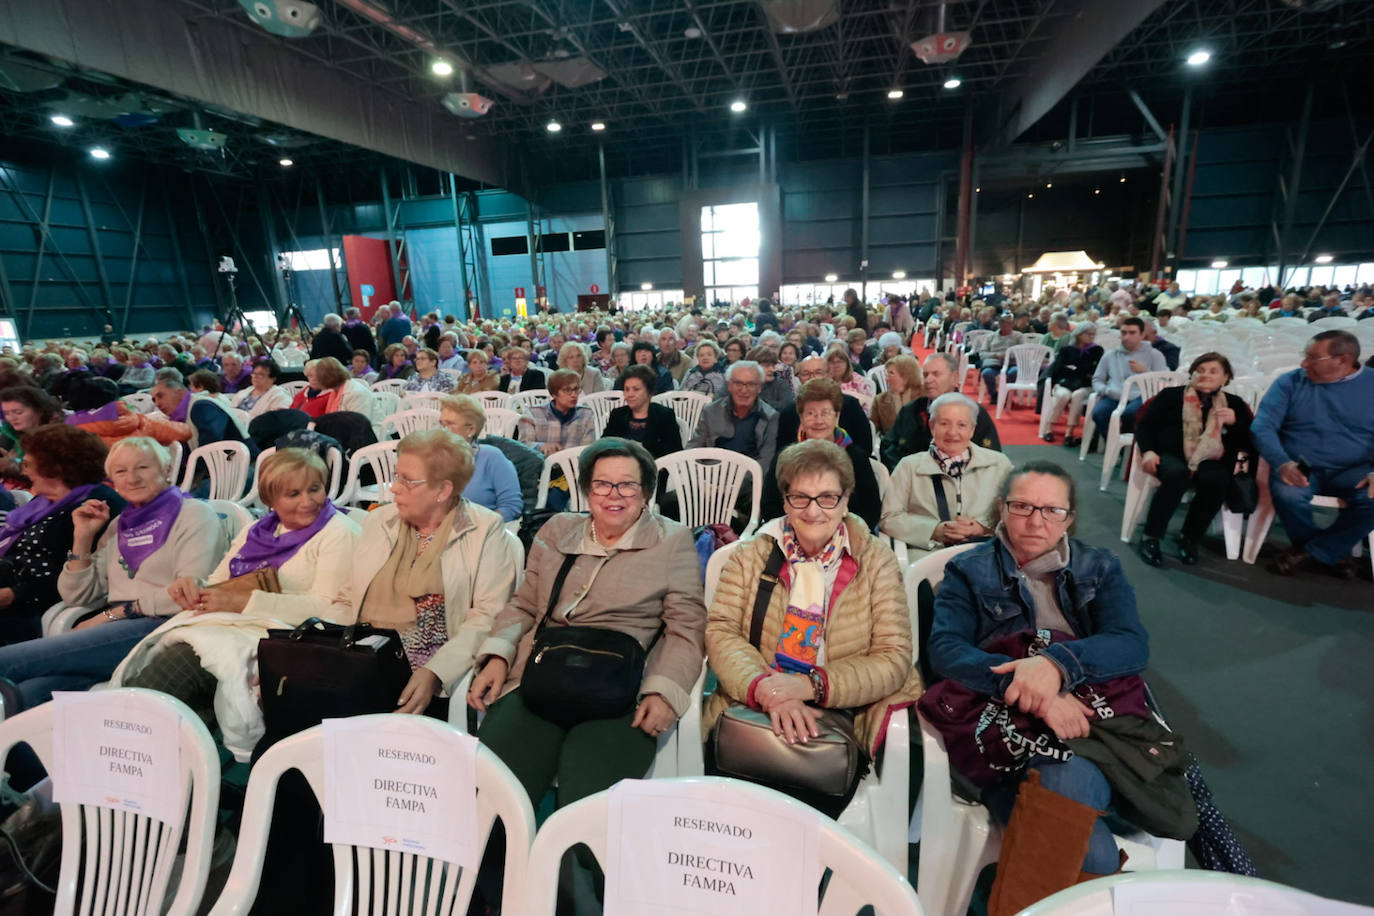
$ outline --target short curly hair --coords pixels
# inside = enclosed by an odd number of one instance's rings
[[[51,424],[39,427],[23,435],[21,441],[26,461],[30,462],[40,476],[59,479],[69,488],[90,484],[98,484],[105,480],[106,474],[104,463],[109,450],[100,437],[79,427],[62,424]]]

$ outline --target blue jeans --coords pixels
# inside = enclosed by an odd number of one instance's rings
[[[997,366],[990,366],[981,370],[982,377],[992,403],[996,403],[997,395],[997,386],[1001,371],[1001,365]],[[1012,367],[1007,370],[1007,381],[1014,381],[1017,377],[1017,367]]]
[[[1100,396],[1093,409],[1092,415],[1095,426],[1094,437],[1105,440],[1111,416],[1119,404],[1119,400],[1104,396]],[[1126,406],[1121,418],[1120,427],[1120,433],[1128,433],[1133,432],[1135,416],[1142,404],[1142,400],[1134,397]]]
[[[59,690],[85,690],[109,678],[117,666],[139,641],[166,621],[159,617],[145,617],[104,622],[89,628],[0,647],[0,675],[16,683],[24,700],[24,709],[30,709],[51,699],[52,692]]]
[[[1111,801],[1111,786],[1096,764],[1077,756],[1061,762],[1041,755],[1032,759],[1026,772],[1033,768],[1040,773],[1042,786],[1055,793],[1100,811],[1107,810]],[[1082,872],[1101,875],[1116,873],[1119,866],[1118,846],[1110,830],[1099,818],[1094,825],[1087,854],[1082,865]],[[1010,817],[1015,800],[1016,786],[1000,786],[983,792],[982,800],[999,823],[1006,824]]]
[[[1314,559],[1326,565],[1335,565],[1350,555],[1352,549],[1374,530],[1374,501],[1369,497],[1367,488],[1357,487],[1370,471],[1366,468],[1356,468],[1338,472],[1314,468],[1308,473],[1309,487],[1292,487],[1281,480],[1276,469],[1271,474],[1270,489],[1274,507],[1292,543],[1303,549]],[[1317,495],[1338,497],[1347,503],[1347,508],[1339,510],[1335,522],[1325,529],[1317,528],[1310,500]]]

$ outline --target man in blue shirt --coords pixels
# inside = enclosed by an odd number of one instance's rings
[[[1252,436],[1271,469],[1270,490],[1276,512],[1293,544],[1269,569],[1289,576],[1308,566],[1348,579],[1356,574],[1349,554],[1374,528],[1374,371],[1360,368],[1358,338],[1346,331],[1334,330],[1318,333],[1308,343],[1301,368],[1276,378],[1262,401],[1252,428]],[[1316,495],[1333,496],[1346,502],[1333,524],[1323,530],[1315,525],[1311,501]]]
[[[1146,372],[1168,371],[1166,359],[1144,339],[1145,322],[1136,316],[1123,319],[1120,328],[1120,347],[1105,354],[1100,360],[1093,376],[1092,387],[1098,397],[1092,415],[1095,426],[1093,448],[1098,440],[1106,436],[1111,415],[1119,405],[1125,382],[1130,376]],[[1121,419],[1121,433],[1133,431],[1134,419],[1143,401],[1137,395],[1127,403]]]
[[[403,342],[404,338],[412,333],[411,322],[404,316],[399,303],[393,300],[388,306],[381,307],[388,310],[390,317],[382,321],[378,332],[383,350],[392,344]]]

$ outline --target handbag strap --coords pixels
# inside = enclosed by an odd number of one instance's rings
[[[772,594],[779,581],[778,577],[786,558],[780,545],[776,540],[760,579],[755,599],[750,627],[750,642],[756,649],[760,649],[763,625]]]
[[[951,521],[947,496],[942,485],[943,475],[931,475],[931,481],[937,506],[937,511],[941,522],[946,522]]]
[[[578,558],[578,554],[569,554],[564,557],[563,562],[555,578],[550,594],[546,610],[535,630],[534,638],[537,639],[554,610],[561,593],[562,588],[569,573]]]

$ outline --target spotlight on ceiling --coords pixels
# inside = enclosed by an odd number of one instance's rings
[[[73,127],[75,122],[68,116],[61,114],[52,114],[50,118],[51,123],[58,127],[67,128]]]
[[[960,87],[962,83],[961,79],[957,77],[949,77],[943,84],[944,88],[950,90],[956,89]]]
[[[279,160],[279,165],[284,168],[288,168],[294,165],[294,161],[289,158],[283,158]]]
[[[1119,183],[1126,183],[1127,179],[1125,175],[1121,175],[1119,179]]]
[[[435,76],[445,77],[449,76],[453,73],[454,69],[451,63],[443,59],[436,59],[431,64],[431,71]]]
[[[1095,196],[1096,195],[1100,195],[1101,191],[1101,189],[1099,188],[1095,188],[1093,192]]]
[[[901,270],[894,270],[891,277],[895,280],[901,280],[905,279],[907,275],[905,271]]]
[[[1227,267],[1229,262],[1226,260],[1213,260],[1210,265],[1212,269],[1223,269]]]
[[[604,131],[606,127],[605,123],[599,121],[591,123],[591,130],[597,132]]]
[[[1052,189],[1053,185],[1052,181],[1047,181],[1046,186],[1045,184],[1046,189]]]
[[[90,149],[89,153],[92,158],[99,160],[107,160],[111,158],[111,153],[105,148],[97,146]]]
[[[642,282],[639,288],[643,291],[648,291],[653,289],[653,284],[648,282]]]
[[[1333,260],[1333,256],[1329,254],[1320,254],[1315,257],[1315,262],[1319,264],[1328,264]]]
[[[1201,67],[1210,61],[1212,55],[1210,50],[1200,49],[1192,52],[1186,57],[1186,62],[1189,66],[1196,67]]]
[[[1028,200],[1029,199],[1033,199],[1035,195],[1034,194],[1033,192],[1029,192],[1027,195]]]
[[[557,120],[551,120],[546,125],[546,130],[551,133],[557,133],[562,130],[562,126]]]
[[[826,274],[824,278],[826,283],[836,283],[838,280],[838,274],[830,273]]]
[[[903,98],[904,94],[903,90],[899,88],[895,88],[887,91],[887,98],[891,100],[897,100]]]
[[[731,111],[735,113],[741,113],[747,110],[747,105],[745,101],[741,100],[735,100],[729,106]]]

